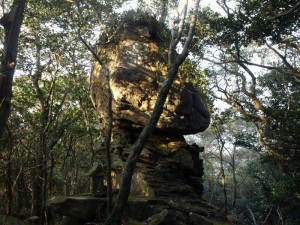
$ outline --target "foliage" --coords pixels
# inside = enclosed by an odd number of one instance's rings
[[[233,117],[252,123],[256,126],[257,136],[243,131],[238,133],[236,139],[228,140],[235,146],[243,146],[259,152],[259,158],[254,158],[244,166],[250,168],[251,163],[257,166],[258,170],[240,171],[243,173],[253,175],[253,177],[246,179],[247,185],[255,189],[250,192],[259,193],[258,198],[247,196],[246,200],[240,199],[240,205],[247,203],[250,209],[254,210],[254,216],[262,222],[266,219],[267,212],[279,221],[281,217],[287,224],[296,219],[296,213],[299,208],[299,153],[299,108],[299,84],[298,80],[299,54],[299,1],[260,1],[236,1],[233,5],[228,1],[218,1],[224,12],[215,12],[208,8],[203,8],[199,16],[201,21],[197,29],[197,38],[192,53],[201,59],[206,60],[202,64],[206,72],[208,92],[212,97],[215,108],[212,112],[217,113],[225,110],[218,106],[220,100],[228,104],[224,107],[230,107],[239,112]],[[223,132],[228,131],[227,125],[221,124],[218,120],[218,125],[222,126]],[[242,185],[241,190],[247,190],[247,186]],[[290,212],[286,209],[290,207],[294,209]],[[267,223],[273,224],[271,220]]]
[[[237,16],[238,20],[240,19],[243,23],[244,31],[245,36],[251,41],[252,40],[266,41],[269,37],[274,43],[278,42],[282,40],[289,35],[293,35],[293,33],[297,32],[299,28],[299,7],[295,10],[285,15],[277,16],[282,13],[287,12],[293,7],[300,3],[295,0],[282,1],[284,0],[270,1],[271,0],[258,1],[257,0],[245,1],[243,0],[238,3],[239,11],[240,11]]]
[[[8,129],[12,135],[12,147],[6,147],[4,153],[0,156],[4,166],[0,168],[1,180],[1,186],[5,185],[5,196],[8,200],[1,202],[1,210],[9,205],[9,199],[13,200],[12,213],[28,216],[32,213],[37,216],[38,212],[29,212],[32,207],[45,199],[36,198],[42,187],[47,188],[46,198],[50,195],[75,194],[89,191],[86,183],[88,178],[84,175],[95,162],[99,161],[96,151],[101,143],[101,136],[97,127],[97,121],[92,112],[93,108],[89,98],[89,92],[88,75],[91,65],[89,56],[82,46],[77,38],[77,23],[74,11],[74,5],[69,1],[28,1],[27,10],[24,21],[24,28],[20,40],[20,52],[18,64],[18,76],[14,82],[14,89],[13,108]],[[9,137],[7,132],[6,137],[2,140],[5,144]]]
[[[274,43],[278,43],[290,35],[294,35],[299,30],[299,7],[295,10],[286,15],[275,17],[276,15],[289,10],[293,6],[299,4],[297,0],[281,1],[282,0],[274,1],[267,0],[261,1],[254,0],[248,1],[240,0],[242,1],[236,1],[235,9],[228,8],[227,1],[223,1],[221,5],[228,17],[223,16],[219,13],[214,12],[208,8],[204,8],[200,14],[200,18],[207,24],[209,24],[208,33],[220,44],[225,46],[234,43],[237,37],[239,44],[246,46],[254,42],[260,43],[260,44],[264,43],[268,40],[272,40]]]

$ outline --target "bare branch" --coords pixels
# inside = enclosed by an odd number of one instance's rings
[[[192,42],[193,37],[195,32],[197,19],[198,11],[200,0],[196,0],[194,1],[193,12],[190,23],[188,35],[186,40],[183,46],[183,49],[181,53],[178,57],[175,63],[175,64],[179,64],[181,65],[186,58],[188,54],[189,49]]]
[[[274,48],[267,43],[265,44],[280,57],[285,65],[292,71],[295,73],[297,73],[297,70],[287,61],[286,57],[281,54]]]

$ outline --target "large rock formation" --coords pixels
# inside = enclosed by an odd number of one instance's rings
[[[201,178],[203,174],[202,160],[199,159],[199,153],[202,149],[197,146],[189,146],[185,141],[183,135],[192,134],[203,131],[207,128],[210,122],[209,114],[202,105],[200,93],[190,84],[176,79],[165,104],[163,112],[153,135],[150,137],[143,150],[133,178],[132,187],[132,194],[155,197],[178,196],[196,197],[202,193],[202,183]],[[103,57],[110,72],[113,95],[113,112],[114,116],[112,144],[112,150],[113,166],[117,183],[121,176],[125,161],[132,145],[147,122],[154,107],[158,92],[167,72],[166,64],[167,48],[153,36],[148,26],[136,24],[125,24],[113,42],[100,47],[98,51],[99,56]],[[92,97],[98,115],[102,123],[103,131],[107,126],[107,94],[104,71],[99,64],[95,62],[92,72]]]
[[[193,225],[204,224],[208,225],[227,224],[225,216],[221,214],[219,209],[211,205],[201,198],[203,167],[199,154],[203,149],[194,144],[190,146],[185,141],[183,135],[204,131],[208,126],[210,121],[208,112],[204,108],[201,102],[200,95],[192,85],[176,80],[165,105],[163,113],[154,133],[147,142],[142,152],[133,178],[131,192],[124,214],[124,223],[130,225],[157,225],[162,224]],[[113,91],[113,104],[114,120],[112,148],[114,186],[118,189],[118,181],[122,175],[126,158],[133,143],[146,123],[153,109],[158,91],[166,73],[165,61],[166,53],[164,46],[153,39],[147,27],[143,26],[126,26],[116,38],[116,43],[111,43],[101,47],[98,53],[102,56],[106,56],[107,64],[111,73],[111,84]],[[64,215],[61,225],[83,225],[93,221],[103,221],[106,211],[106,198],[102,198],[100,193],[94,190],[96,196],[79,196],[57,197],[49,200],[48,206],[53,212]],[[105,78],[101,67],[95,63],[93,68],[92,87],[92,95],[98,116],[102,122],[103,132],[107,125],[107,94],[105,86]],[[93,178],[103,178],[103,166],[97,166],[87,174]],[[96,183],[93,187],[97,187]]]

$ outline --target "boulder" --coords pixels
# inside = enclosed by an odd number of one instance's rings
[[[100,213],[102,210],[105,214],[106,206],[106,202],[104,199],[100,199],[95,197],[85,196],[62,196],[58,197],[55,197],[49,200],[49,207],[53,212],[75,219],[86,221],[93,221],[98,212]]]

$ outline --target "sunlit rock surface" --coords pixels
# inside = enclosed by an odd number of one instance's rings
[[[201,102],[201,94],[190,84],[178,80],[175,81],[164,107],[164,111],[161,116],[154,133],[145,145],[134,175],[131,190],[133,194],[150,197],[165,196],[180,196],[185,195],[192,198],[201,195],[203,168],[202,162],[199,158],[199,154],[202,149],[197,146],[190,146],[185,142],[183,135],[192,134],[203,131],[209,126],[210,120],[209,114]],[[118,188],[118,181],[121,177],[125,161],[132,145],[147,122],[156,102],[158,92],[167,72],[166,63],[167,51],[165,46],[151,36],[147,26],[124,26],[113,42],[99,47],[98,54],[105,62],[110,72],[111,84],[113,95],[113,106],[114,122],[112,142],[112,156],[116,188]],[[107,92],[105,82],[105,73],[99,64],[95,62],[92,72],[92,98],[98,115],[102,123],[103,132],[105,131],[108,119],[107,114]]]

